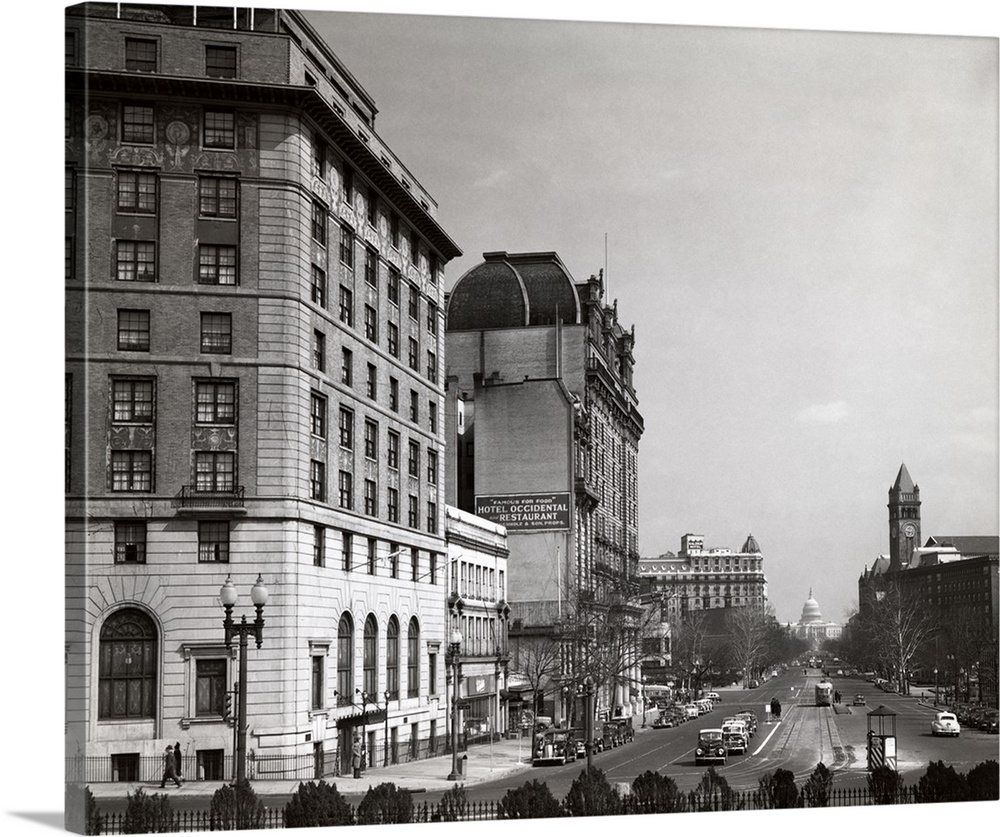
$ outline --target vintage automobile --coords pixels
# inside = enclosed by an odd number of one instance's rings
[[[718,692],[713,691],[709,691],[704,694],[704,698],[713,701],[713,703],[721,702],[721,697]]]
[[[700,714],[698,706],[694,703],[689,703],[684,706],[685,715],[689,719],[697,719]]]
[[[631,717],[616,716],[611,719],[610,723],[614,724],[617,728],[618,734],[619,744],[631,742],[634,738],[634,729]]]
[[[723,737],[723,732],[721,728],[711,728],[699,730],[698,743],[695,752],[696,764],[715,763],[725,764],[727,759],[727,751]]]
[[[866,706],[866,700],[865,695],[859,693],[854,695],[853,702],[853,706]]]
[[[742,754],[747,751],[749,743],[749,736],[745,722],[738,720],[733,720],[723,724],[722,728],[723,736],[723,740],[728,753],[737,753]]]
[[[932,736],[949,736],[958,737],[960,734],[960,726],[955,714],[948,712],[938,712],[931,724]]]
[[[667,712],[661,711],[657,717],[653,721],[651,726],[655,729],[671,728],[671,727],[675,726],[674,716]]]
[[[577,749],[573,730],[563,729],[553,727],[535,734],[532,755],[532,765],[553,764],[564,765],[568,762],[577,760]]]
[[[747,726],[748,733],[751,737],[756,734],[757,728],[757,718],[755,713],[750,710],[743,710],[736,713],[736,718],[745,722]]]

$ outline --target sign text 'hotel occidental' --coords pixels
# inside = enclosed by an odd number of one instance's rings
[[[510,531],[562,531],[570,529],[570,508],[571,496],[569,492],[501,495],[484,495],[476,497],[476,515],[505,526]]]

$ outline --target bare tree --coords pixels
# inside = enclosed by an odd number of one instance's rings
[[[744,672],[744,685],[757,674],[765,663],[768,650],[768,622],[774,618],[760,607],[740,607],[728,609],[726,623],[729,652],[729,659],[734,667]]]
[[[898,579],[890,579],[874,602],[867,617],[867,631],[877,650],[890,664],[898,680],[900,693],[909,694],[908,675],[911,665],[923,646],[934,638],[938,625],[936,614],[926,603],[901,585]]]
[[[692,610],[677,619],[673,626],[673,634],[674,666],[685,674],[695,695],[699,693],[702,680],[707,672],[720,664],[726,659],[725,636],[714,632],[709,610]]]
[[[551,694],[561,671],[561,642],[549,633],[536,635],[519,633],[510,635],[509,645],[511,654],[509,666],[509,671],[523,679],[532,690],[534,697],[533,710],[537,713],[546,694]]]

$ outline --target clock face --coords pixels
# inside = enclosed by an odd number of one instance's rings
[[[903,528],[904,535],[908,538],[912,538],[916,532],[914,524],[906,524]]]

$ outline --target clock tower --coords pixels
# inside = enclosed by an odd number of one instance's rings
[[[889,553],[890,557],[889,572],[899,571],[909,566],[914,551],[920,544],[920,510],[919,487],[914,484],[905,465],[901,464],[895,483],[889,490]]]

